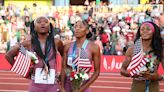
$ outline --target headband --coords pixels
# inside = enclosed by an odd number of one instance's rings
[[[141,25],[145,25],[145,24],[149,26],[150,27],[151,27],[153,33],[155,30],[155,29],[152,23],[146,22],[145,22]]]
[[[50,22],[49,18],[45,16],[41,16],[37,17],[34,21],[34,25],[36,22],[36,20],[42,17],[48,20],[48,22]]]

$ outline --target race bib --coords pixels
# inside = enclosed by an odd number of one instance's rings
[[[54,69],[50,69],[48,74],[47,77],[44,70],[41,69],[43,68],[36,68],[35,73],[35,78],[34,82],[40,84],[55,84],[55,70]]]
[[[67,63],[69,66],[73,66],[72,65],[73,58],[72,57],[68,57]]]

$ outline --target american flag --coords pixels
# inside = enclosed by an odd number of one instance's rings
[[[147,61],[143,58],[143,54],[142,43],[141,38],[139,39],[135,42],[134,47],[133,56],[129,66],[130,66],[130,75],[133,76],[134,76],[134,75],[139,73],[142,66],[143,67],[146,63]]]
[[[91,70],[92,66],[91,62],[88,57],[88,54],[85,49],[80,49],[80,57],[78,61],[78,68],[83,72],[87,72]]]
[[[27,77],[28,75],[31,62],[31,58],[29,56],[26,52],[26,49],[21,45],[19,52],[15,60],[14,64],[11,69],[11,71],[12,71],[18,74],[19,75],[21,75],[23,77]]]

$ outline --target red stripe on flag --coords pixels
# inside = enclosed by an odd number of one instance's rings
[[[26,52],[25,55],[24,55],[20,50],[19,53],[17,57],[13,66],[12,65],[11,71],[12,71],[18,74],[19,75],[24,76],[22,77],[26,77],[29,71],[30,66],[31,62],[31,60],[29,56],[28,56]]]
[[[129,66],[130,66],[130,73],[132,77],[134,74],[138,74],[141,68],[145,65],[147,61],[142,57],[144,57],[143,54],[142,45],[142,41],[143,40],[139,39],[135,42],[134,47],[133,56]]]
[[[92,66],[91,61],[90,63],[89,59],[84,60],[86,59],[79,59],[78,63],[78,67],[82,70],[80,71],[87,72],[90,70],[91,70]]]
[[[76,57],[77,58],[73,60],[73,64],[76,65],[78,64],[79,57],[80,56]]]
[[[24,64],[26,61],[25,57],[22,55],[20,62],[19,60],[20,64],[18,69],[20,70],[16,72],[17,74],[21,75],[24,68],[23,69],[24,65]]]
[[[28,62],[29,64],[28,59],[29,58],[27,54],[25,58],[24,56],[24,62],[21,63],[23,64],[20,72],[20,74],[23,74],[21,75],[25,76],[24,73],[26,73],[26,68],[28,68]],[[22,71],[23,72],[21,72],[21,71]]]
[[[17,68],[15,70],[16,73],[20,75],[19,72],[20,72],[22,68],[22,64],[24,59],[24,55],[22,53],[20,58],[18,58],[19,65],[17,65]]]
[[[20,58],[21,60],[22,54],[20,51],[19,53],[13,66],[11,70],[11,71],[15,72],[18,68],[19,66],[20,68],[20,62],[19,64],[20,60],[19,62]]]
[[[141,53],[141,51],[136,55],[135,54],[134,58],[132,58],[131,65],[130,63],[131,68],[135,67],[137,62],[140,61],[141,61],[142,57],[143,57]]]
[[[25,75],[26,77],[29,72],[29,69],[31,64],[31,60],[28,56],[28,62],[26,66],[27,69],[26,70],[24,73],[24,77]]]
[[[134,63],[131,67],[132,69],[137,66],[142,62],[142,58],[138,58],[140,59],[135,62],[137,63]]]

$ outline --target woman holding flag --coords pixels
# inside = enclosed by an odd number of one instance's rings
[[[149,21],[142,23],[136,35],[136,38],[134,42],[134,47],[130,47],[127,51],[125,57],[126,55],[126,57],[123,63],[120,71],[121,75],[125,76],[126,77],[131,77],[133,78],[133,82],[131,88],[131,92],[159,92],[159,82],[157,81],[164,80],[164,75],[159,75],[158,72],[158,67],[161,62],[164,69],[163,53],[162,42],[162,41],[160,33],[160,30],[156,24],[152,22],[147,22]],[[130,67],[130,71],[126,70]]]
[[[75,29],[74,36],[76,37],[76,41],[73,42],[65,46],[64,49],[63,58],[61,76],[61,92],[89,92],[89,86],[96,80],[99,75],[100,71],[100,51],[99,46],[88,40],[89,36],[88,24],[86,20],[83,21],[80,20],[76,22],[74,28]],[[94,71],[93,74],[89,79],[89,76],[88,75],[92,67],[92,64],[94,64],[93,69],[94,67]]]
[[[11,65],[13,66],[11,70],[21,75],[23,75],[23,77],[30,78],[31,80],[29,88],[29,92],[57,92],[57,83],[56,79],[57,67],[56,54],[57,56],[58,52],[62,55],[63,51],[63,43],[58,39],[54,39],[53,28],[53,27],[48,18],[44,16],[43,16],[36,18],[31,24],[30,28],[31,32],[31,39],[29,40],[23,41],[23,42],[16,45],[9,51],[6,54],[6,58]],[[25,70],[26,70],[29,69],[31,70],[29,72],[23,71]],[[33,61],[33,63],[31,63],[31,58]],[[17,57],[18,58],[14,59],[16,55]],[[19,54],[21,53],[23,53],[23,54]]]

